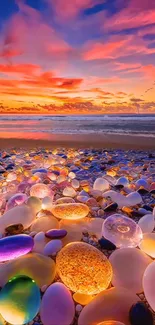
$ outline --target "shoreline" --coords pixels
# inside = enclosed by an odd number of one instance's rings
[[[47,139],[43,139],[37,138],[39,139],[30,138],[26,139],[22,138],[18,139],[19,138],[0,138],[0,149],[19,148],[45,147],[47,148],[51,147],[53,148],[57,147],[76,148],[100,148],[105,149],[103,148],[113,149],[150,150],[155,150],[155,141],[154,137],[150,137],[131,135],[106,134],[108,135],[102,134],[78,134],[80,135],[70,134],[66,135],[62,134],[53,134]]]

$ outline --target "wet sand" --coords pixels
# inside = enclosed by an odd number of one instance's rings
[[[54,147],[58,147],[87,148],[100,148],[104,149],[105,148],[120,149],[151,150],[155,149],[155,137],[150,137],[130,135],[118,135],[110,134],[105,135],[101,134],[74,135],[54,134],[56,135],[51,135],[49,139],[34,139],[28,138],[30,139],[4,138],[0,138],[0,148],[4,149],[11,148],[26,148],[43,147],[47,148]]]

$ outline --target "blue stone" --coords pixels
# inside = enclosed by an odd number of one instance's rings
[[[153,316],[151,312],[143,302],[137,302],[136,304],[131,307],[129,314],[129,320],[130,318],[131,325],[153,325]]]

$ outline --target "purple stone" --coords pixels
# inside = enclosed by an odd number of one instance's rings
[[[26,254],[30,252],[32,249],[34,245],[34,243],[33,238],[27,235],[23,234],[21,235],[16,235],[0,239],[0,262],[3,262],[11,260]]]
[[[59,239],[63,238],[67,235],[67,231],[64,229],[52,229],[48,231],[45,233],[45,235],[46,237],[52,239]]]

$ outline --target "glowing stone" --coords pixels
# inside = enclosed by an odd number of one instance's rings
[[[69,187],[66,187],[63,191],[63,195],[69,197],[67,196],[71,197],[75,197],[76,195],[76,190],[75,192],[74,188],[67,186]]]
[[[75,200],[73,198],[69,197],[64,197],[57,199],[55,202],[55,204],[59,204],[70,203],[75,203]]]
[[[58,254],[56,260],[57,270],[59,275],[61,279],[68,288],[74,292],[78,292],[80,293],[93,295],[98,293],[104,290],[109,286],[112,276],[112,269],[111,265],[105,255],[94,247],[91,246],[85,243],[79,242],[75,242],[65,246]]]
[[[151,258],[137,248],[124,248],[116,250],[112,253],[109,259],[110,262],[112,266],[113,272],[113,274],[112,283],[114,287],[123,287],[129,290],[134,293],[139,293],[143,291],[142,282],[143,275],[148,265],[152,262]]]
[[[41,232],[37,233],[34,237],[34,243],[33,252],[43,254],[44,248],[46,245],[48,241],[46,237],[45,236],[44,232]]]
[[[124,323],[117,321],[112,321],[114,320],[110,321],[105,321],[99,324],[96,325],[126,325]]]
[[[9,282],[2,289],[0,293],[0,311],[4,319],[11,324],[18,325],[25,324],[33,320],[33,319],[37,314],[39,310],[41,301],[40,291],[34,280],[26,276],[18,276],[9,280]]]
[[[25,229],[29,227],[35,219],[35,213],[30,209],[32,208],[25,206],[27,205],[20,205],[22,206],[17,206],[6,212],[0,217],[0,232],[4,234],[5,232],[5,228],[6,228],[11,225],[16,224],[22,224],[24,228]]]
[[[155,261],[149,265],[145,271],[143,278],[143,287],[145,296],[149,304],[154,311],[155,311]]]
[[[41,316],[41,320],[44,325],[54,325],[58,324],[65,325],[69,325],[72,323],[75,313],[75,308],[73,300],[70,291],[61,283],[54,283],[47,289],[43,297],[41,304],[40,314]]]
[[[39,287],[41,287],[44,285],[48,285],[52,283],[55,277],[56,271],[55,262],[50,258],[43,255],[32,253],[26,255],[6,263],[0,264],[0,286],[3,287],[9,280],[9,279],[17,274],[19,275],[23,275],[23,274],[35,280]]]
[[[97,178],[94,183],[93,186],[93,188],[94,190],[105,191],[109,189],[109,182],[106,180],[102,178]]]
[[[22,193],[18,193],[14,195],[8,200],[8,201],[6,205],[6,210],[12,209],[14,207],[18,205],[20,205],[24,203],[27,199],[27,195]]]
[[[101,323],[101,325],[103,321],[108,321],[111,319],[116,321],[121,322],[126,325],[131,325],[129,321],[129,311],[132,305],[136,303],[138,298],[137,296],[126,289],[124,288],[112,288],[108,290],[106,290],[97,295],[88,305],[84,307],[79,317],[78,321],[78,325],[97,325]]]
[[[30,196],[32,197],[29,197],[27,201],[27,205],[34,211],[36,212],[34,213],[38,213],[42,208],[42,203],[40,199],[34,196]]]
[[[44,197],[42,201],[42,209],[49,211],[51,211],[51,209],[53,205],[53,198],[51,197]]]
[[[155,258],[155,233],[147,233],[143,235],[143,240],[140,242],[139,247],[141,250],[150,256],[154,258]]]
[[[31,196],[35,196],[41,199],[47,196],[50,196],[50,190],[48,186],[42,183],[38,183],[34,185],[33,185],[30,190],[30,194]]]
[[[87,205],[80,203],[68,203],[64,204],[59,204],[54,206],[51,211],[55,217],[59,218],[60,219],[79,219],[83,218],[87,216],[89,212],[89,209]]]
[[[30,252],[32,250],[34,243],[33,238],[27,235],[23,234],[21,235],[16,235],[7,237],[0,239],[0,262],[3,262],[8,261],[26,254]]]
[[[81,305],[86,305],[91,302],[94,298],[94,296],[90,295],[82,294],[77,292],[75,293],[74,293],[73,297],[74,301]]]
[[[153,215],[151,214],[147,214],[145,215],[139,220],[138,224],[140,227],[143,233],[151,233],[153,230],[155,226],[155,220]]]
[[[127,247],[137,247],[142,239],[143,235],[140,227],[131,219],[120,214],[114,214],[106,219],[103,224],[102,231],[102,235],[107,239],[120,248]]]
[[[51,216],[49,217],[43,217],[39,218],[35,221],[34,222],[31,227],[31,231],[33,231],[37,232],[37,233],[41,231],[45,232],[51,229],[58,229],[59,227],[59,223],[57,219],[55,217]]]

